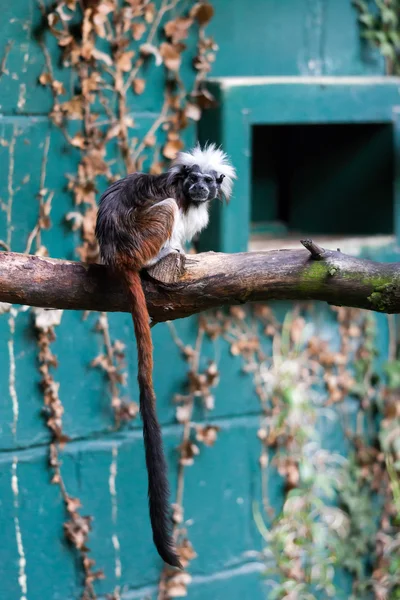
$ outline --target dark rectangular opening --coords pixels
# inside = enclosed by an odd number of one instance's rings
[[[252,127],[252,187],[251,228],[253,234],[261,234],[270,237],[283,237],[293,234],[356,236],[385,235],[394,234],[394,186],[393,129],[390,123],[376,123],[372,124],[260,125]]]

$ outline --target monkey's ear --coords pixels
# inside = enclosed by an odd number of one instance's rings
[[[222,174],[217,177],[216,178],[216,182],[219,187],[218,188],[218,198],[221,202],[225,201],[227,205],[228,204],[230,199],[229,195],[227,194],[225,189],[224,188],[223,182],[226,176]]]

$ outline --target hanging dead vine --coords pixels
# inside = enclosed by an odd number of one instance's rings
[[[67,92],[63,83],[54,79],[50,55],[46,53],[46,68],[39,79],[40,83],[50,88],[55,99],[51,119],[63,132],[68,143],[80,151],[81,156],[76,174],[68,175],[68,186],[73,196],[76,209],[65,215],[73,230],[81,233],[83,243],[77,250],[81,259],[89,263],[98,261],[98,248],[94,233],[97,210],[98,181],[102,180],[110,183],[128,172],[142,169],[146,162],[151,173],[159,173],[184,145],[180,135],[191,121],[200,119],[201,107],[211,101],[204,85],[204,80],[215,57],[216,44],[205,33],[205,27],[213,15],[213,7],[206,2],[195,3],[187,15],[180,15],[184,3],[179,0],[163,1],[159,7],[146,0],[132,0],[119,6],[111,0],[103,0],[95,3],[79,3],[75,1],[58,1],[50,13],[44,13],[51,32],[56,38],[62,53],[63,67],[74,72],[78,92],[61,102]],[[142,95],[146,90],[145,67],[149,70],[154,59],[155,68],[164,64],[166,71],[164,99],[159,114],[141,138],[135,135],[136,124],[132,112],[136,97]],[[98,328],[103,334],[108,364],[104,371],[109,378],[117,424],[121,419],[120,410],[125,417],[137,413],[121,407],[115,374],[118,369],[115,354],[107,338],[109,330],[107,315],[102,315]],[[196,26],[198,33],[198,54],[193,61],[196,74],[192,82],[193,92],[186,88],[180,75],[182,57],[186,49],[184,41]],[[74,134],[69,133],[71,122],[80,122],[81,128]],[[76,27],[77,17],[80,23],[79,36]],[[116,154],[116,159],[107,159],[110,153]],[[98,357],[93,364],[105,364]],[[172,13],[179,14],[172,19]]]
[[[60,457],[60,451],[68,441],[68,436],[64,433],[62,425],[63,407],[59,394],[59,385],[54,378],[52,372],[58,365],[57,359],[51,349],[51,344],[56,340],[55,327],[61,323],[62,311],[55,310],[51,311],[46,311],[42,309],[34,309],[34,323],[37,336],[39,351],[38,359],[44,402],[43,414],[51,434],[51,439],[49,455],[49,464],[53,474],[51,483],[59,486],[69,520],[63,524],[66,538],[75,549],[80,557],[84,575],[84,586],[81,600],[91,600],[96,598],[93,582],[104,577],[102,570],[94,571],[95,560],[88,556],[87,540],[91,527],[92,517],[80,515],[81,503],[79,499],[68,494],[62,475]]]
[[[219,427],[209,424],[196,424],[193,420],[193,414],[196,403],[200,405],[206,416],[214,407],[214,400],[213,389],[219,384],[219,374],[217,364],[214,358],[208,360],[208,364],[203,372],[200,368],[200,363],[203,339],[206,331],[205,319],[201,318],[199,324],[197,338],[194,345],[186,345],[179,337],[173,324],[169,324],[172,337],[188,367],[187,378],[187,394],[175,394],[174,402],[177,406],[176,411],[176,420],[183,425],[182,441],[178,449],[179,455],[178,476],[176,497],[173,509],[174,536],[184,572],[178,572],[166,566],[162,573],[159,586],[158,600],[164,600],[187,595],[187,587],[191,580],[191,575],[186,571],[191,561],[196,557],[196,553],[189,539],[187,530],[184,525],[185,521],[184,506],[184,480],[186,468],[194,466],[196,457],[200,454],[200,445],[213,446],[217,439]]]
[[[64,69],[73,75],[72,93],[63,82],[55,80],[52,58],[43,38],[42,43],[46,66],[38,81],[51,91],[54,103],[50,118],[62,132],[68,145],[76,149],[80,156],[76,173],[68,174],[68,187],[74,199],[74,208],[65,216],[73,231],[81,234],[82,244],[76,249],[81,260],[89,263],[98,262],[98,248],[94,233],[97,210],[96,198],[103,187],[127,173],[145,168],[152,173],[160,173],[184,146],[182,136],[190,124],[199,120],[202,109],[214,101],[205,87],[205,79],[215,58],[217,47],[213,39],[204,31],[214,12],[210,2],[192,2],[189,8],[184,0],[162,0],[158,5],[148,0],[127,0],[119,4],[113,0],[98,0],[94,2],[71,0],[57,0],[49,11],[40,3],[42,14],[58,44]],[[102,312],[95,329],[103,336],[104,351],[92,360],[91,366],[102,369],[108,379],[116,426],[137,416],[136,402],[121,400],[121,388],[126,385],[127,375],[124,369],[124,344],[118,340],[112,340],[108,315]],[[138,136],[135,107],[151,82],[152,74],[163,65],[165,69],[164,97],[156,115],[144,133]],[[66,529],[66,536],[84,553],[90,520],[76,517],[75,509],[80,503],[69,503],[64,489],[63,496],[73,521]],[[193,57],[193,75],[181,77],[181,67],[186,51],[186,39],[197,34],[197,55]],[[93,574],[91,561],[82,553],[85,576],[85,597],[95,597],[92,583],[100,574]],[[182,560],[187,564],[194,555],[189,543],[177,529]],[[181,461],[175,523],[179,522],[178,513],[182,512],[183,474]],[[41,356],[46,357],[53,330],[40,334]],[[49,405],[52,412],[51,424],[58,422],[62,409],[57,396]],[[28,248],[35,237],[39,240],[42,223],[38,223],[28,242]],[[59,478],[58,458],[52,444],[53,466]],[[46,215],[52,200],[41,202],[41,215]],[[186,424],[181,456],[188,449]],[[204,432],[204,444],[210,439],[211,432]]]

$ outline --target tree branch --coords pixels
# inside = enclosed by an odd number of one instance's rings
[[[283,250],[249,253],[225,254],[212,252],[187,256],[172,255],[142,275],[142,279],[151,318],[157,322],[178,319],[218,306],[270,300],[322,300],[334,305],[351,306],[389,313],[400,313],[400,263],[378,263],[351,257],[336,251],[324,250],[309,240],[301,243],[309,250]],[[0,302],[4,302],[61,309],[129,312],[128,300],[120,283],[107,267],[0,251]]]

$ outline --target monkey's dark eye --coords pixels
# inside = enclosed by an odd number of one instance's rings
[[[207,183],[212,183],[213,181],[213,177],[208,175],[204,176],[204,181]]]

